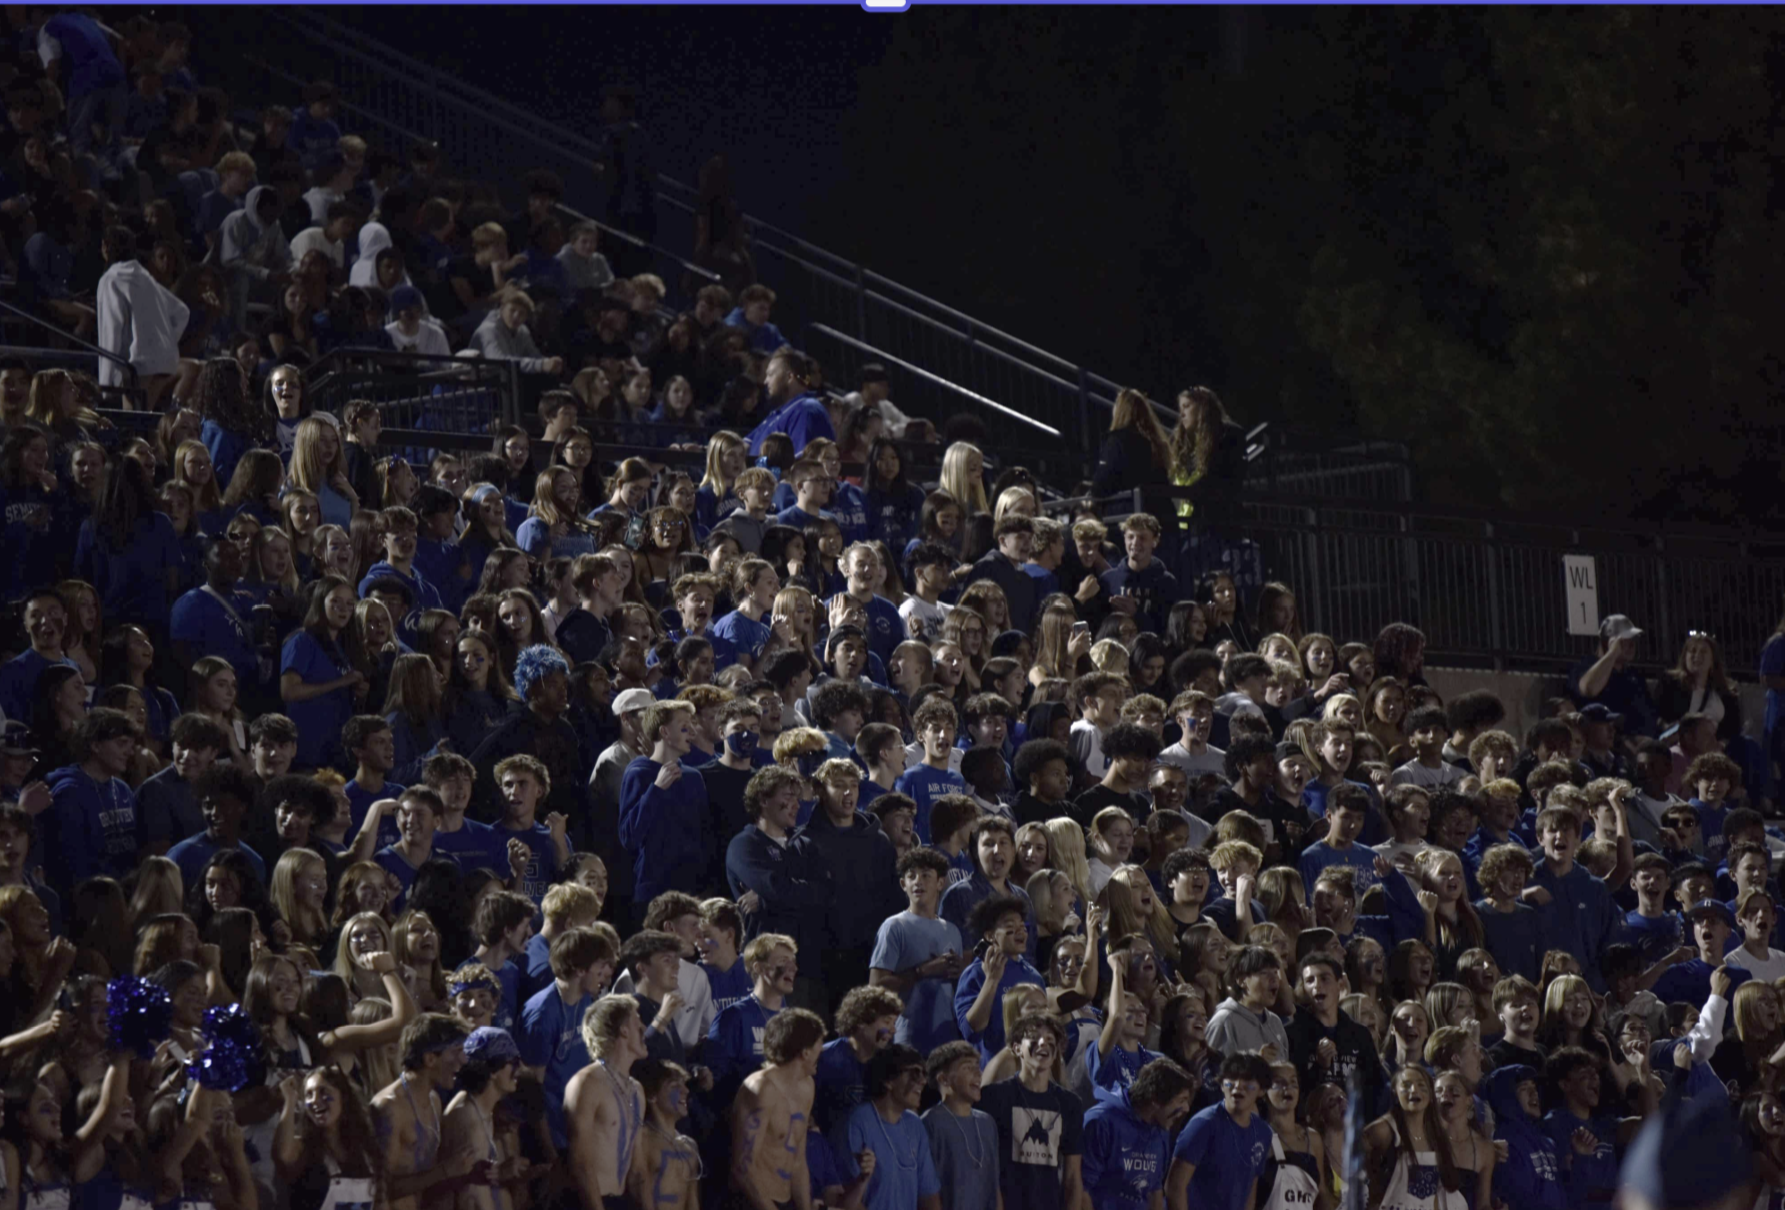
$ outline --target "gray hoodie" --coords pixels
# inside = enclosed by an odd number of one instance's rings
[[[520,361],[522,372],[531,373],[544,372],[547,360],[542,357],[526,324],[511,330],[503,321],[499,307],[488,313],[475,331],[468,347],[487,359]]]
[[[291,264],[290,247],[279,222],[263,223],[257,213],[258,203],[270,186],[257,186],[249,190],[242,208],[230,214],[220,226],[216,254],[217,262],[227,275],[231,297],[232,315],[239,328],[244,318],[250,291],[255,283],[265,282],[273,273],[287,270]]]
[[[1290,1051],[1286,1031],[1280,1016],[1267,1009],[1261,1014],[1255,1013],[1236,999],[1230,997],[1222,1002],[1210,1020],[1205,1032],[1206,1045],[1224,1056],[1243,1051],[1260,1051],[1268,1045],[1276,1046],[1278,1061],[1289,1061]]]

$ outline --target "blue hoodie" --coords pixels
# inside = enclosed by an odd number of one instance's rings
[[[1496,1123],[1495,1138],[1508,1144],[1508,1160],[1494,1168],[1493,1191],[1495,1199],[1524,1210],[1564,1210],[1578,1202],[1566,1186],[1564,1164],[1543,1125],[1528,1115],[1518,1101],[1517,1086],[1526,1080],[1539,1081],[1539,1073],[1531,1066],[1516,1064],[1494,1070],[1481,1084],[1481,1093],[1493,1110]]]
[[[1082,1166],[1084,1189],[1096,1210],[1146,1210],[1152,1195],[1162,1188],[1171,1157],[1171,1142],[1165,1130],[1142,1121],[1133,1110],[1127,1088],[1100,1100],[1084,1116]]]
[[[54,880],[55,889],[66,898],[78,882],[101,874],[122,880],[136,867],[137,817],[135,795],[121,778],[113,778],[103,786],[75,765],[52,770],[46,780],[52,794],[52,805],[40,827],[47,851],[44,866]]]
[[[682,778],[666,790],[654,784],[663,765],[647,757],[638,757],[625,770],[622,780],[618,839],[634,859],[635,901],[643,904],[666,890],[695,892],[708,862],[704,840],[707,833],[708,803],[704,781],[696,769],[682,761]]]

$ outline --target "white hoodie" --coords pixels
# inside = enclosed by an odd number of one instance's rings
[[[141,376],[171,374],[179,367],[179,341],[190,320],[189,308],[155,279],[147,268],[134,259],[111,264],[100,280],[96,288],[97,340],[99,346],[127,360]],[[127,376],[119,364],[103,357],[97,366],[100,385],[119,388],[127,385]]]

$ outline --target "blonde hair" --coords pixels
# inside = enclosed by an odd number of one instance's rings
[[[1126,678],[1130,672],[1130,654],[1116,639],[1103,639],[1094,643],[1089,653],[1089,657],[1094,669],[1101,672],[1107,672]]]
[[[968,456],[982,453],[976,447],[964,442],[956,442],[948,447],[943,458],[940,483],[941,490],[948,492],[959,505],[965,518],[991,512],[983,477],[972,476],[968,470]]]
[[[223,508],[222,490],[219,486],[214,463],[206,446],[198,439],[188,439],[181,442],[176,448],[170,471],[173,479],[185,485],[192,493],[195,512],[208,512]],[[184,463],[187,455],[200,452],[211,466],[211,475],[207,482],[200,487],[184,477]]]
[[[355,929],[365,923],[375,923],[383,935],[383,952],[392,952],[392,929],[382,916],[371,912],[358,912],[346,921],[340,931],[332,972],[347,982],[350,994],[356,991],[357,968],[353,964],[351,936]]]
[[[295,431],[292,454],[287,472],[287,482],[320,497],[322,489],[329,486],[333,477],[338,474],[346,475],[345,443],[329,421],[311,415],[300,421]],[[320,444],[325,426],[329,426],[327,431],[336,437],[336,456],[332,463],[324,466],[320,453]]]
[[[817,607],[813,594],[803,586],[793,585],[782,588],[777,594],[770,611],[771,620],[783,617],[788,619],[808,655],[813,655],[816,641]],[[798,628],[797,615],[795,607],[803,599],[812,618],[812,630],[802,631]]]
[[[595,531],[579,514],[561,512],[554,495],[557,478],[567,476],[580,485],[580,478],[574,470],[561,464],[553,464],[536,475],[533,496],[529,512],[550,527],[562,526],[571,534],[587,534]]]
[[[720,430],[712,435],[708,443],[704,474],[698,486],[712,489],[716,501],[722,500],[733,492],[736,480],[726,480],[723,468],[723,458],[726,453],[741,449],[747,451],[747,444],[741,436],[729,430]]]
[[[292,848],[279,857],[271,874],[268,894],[276,913],[290,928],[294,942],[309,945],[322,937],[329,927],[325,908],[308,909],[298,901],[296,884],[304,869],[312,864],[323,867],[326,878],[327,866],[320,854],[307,848]]]
[[[1055,867],[1068,876],[1082,903],[1087,905],[1094,901],[1091,885],[1083,828],[1073,819],[1063,816],[1046,821],[1044,826],[1050,836],[1052,857]]]
[[[1027,487],[1017,484],[1006,488],[999,494],[994,509],[994,524],[1013,512],[1025,500],[1029,501],[1030,509],[1025,515],[1033,519],[1039,511],[1039,504],[1033,491]]]
[[[1144,932],[1159,955],[1168,957],[1175,954],[1177,946],[1177,927],[1160,895],[1153,891],[1144,869],[1137,865],[1129,864],[1118,868],[1104,888],[1109,893],[1111,887],[1120,886],[1124,891],[1109,896],[1110,920],[1109,934],[1113,938],[1131,932]],[[1123,892],[1134,901],[1129,907],[1134,927],[1117,930],[1116,901]],[[1152,910],[1142,915],[1138,908],[1139,893],[1142,887],[1152,896]]]

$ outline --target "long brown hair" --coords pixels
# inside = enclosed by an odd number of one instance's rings
[[[1221,401],[1213,390],[1199,385],[1180,392],[1178,398],[1180,421],[1171,433],[1170,468],[1175,478],[1193,481],[1206,473],[1222,428],[1229,418]]]
[[[1165,470],[1171,463],[1171,454],[1168,439],[1161,426],[1150,401],[1144,393],[1131,387],[1118,392],[1112,411],[1110,429],[1112,433],[1131,427],[1137,430],[1146,440],[1151,450],[1155,466]]]
[[[1369,1175],[1370,1206],[1379,1206],[1388,1186],[1396,1162],[1403,1153],[1413,1160],[1414,1152],[1406,1113],[1393,1089],[1393,1083],[1406,1074],[1423,1080],[1426,1085],[1425,1133],[1428,1144],[1435,1153],[1440,1180],[1446,1191],[1455,1192],[1459,1189],[1459,1177],[1445,1129],[1439,1117],[1432,1076],[1420,1066],[1408,1065],[1400,1068],[1391,1079],[1391,1096],[1389,1110],[1378,1122],[1391,1121],[1399,1133],[1398,1143],[1372,1158]]]

